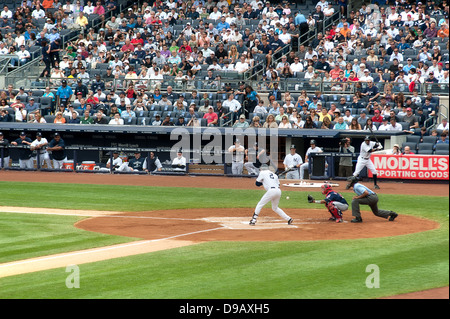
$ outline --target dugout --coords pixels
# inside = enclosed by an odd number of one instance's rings
[[[240,136],[246,148],[252,141],[265,139],[268,150],[275,143],[278,156],[274,162],[279,168],[283,167],[282,163],[284,158],[289,151],[290,145],[295,144],[298,152],[303,159],[311,139],[315,139],[318,146],[326,152],[338,152],[340,139],[344,137],[351,137],[356,154],[368,131],[348,131],[313,129],[261,129],[250,131],[234,130],[230,128],[218,127],[213,129],[204,127],[197,128],[187,127],[159,127],[136,125],[115,126],[105,125],[78,125],[62,124],[2,123],[0,130],[4,133],[4,137],[11,142],[19,137],[20,132],[25,131],[28,137],[34,140],[38,131],[50,142],[55,132],[59,133],[66,143],[68,159],[73,159],[76,150],[77,161],[94,161],[99,164],[106,163],[110,155],[110,149],[122,149],[128,156],[132,156],[133,150],[142,149],[155,151],[162,162],[170,162],[172,149],[182,148],[185,156],[190,164],[204,164],[205,155],[219,159],[223,165],[227,148],[232,145],[233,140],[236,136]],[[385,148],[390,148],[392,138],[396,144],[399,139],[407,139],[404,132],[375,132],[376,136]],[[18,160],[17,150],[12,148],[10,152],[13,167],[17,166]],[[219,141],[220,147],[207,147]],[[182,139],[189,142],[185,145],[181,144]],[[224,174],[228,170],[224,168]]]

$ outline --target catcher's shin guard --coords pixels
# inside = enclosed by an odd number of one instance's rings
[[[331,202],[326,205],[328,210],[334,219],[338,220],[342,218],[342,212],[338,209],[337,209]]]

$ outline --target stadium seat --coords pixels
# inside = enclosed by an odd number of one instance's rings
[[[411,151],[416,152],[417,150],[417,143],[411,142],[404,142],[402,145],[402,149],[403,149],[407,146],[409,146],[411,150]]]
[[[411,136],[407,136],[406,141],[407,142],[416,143],[417,145],[420,141],[420,136],[416,135],[409,135]]]
[[[440,143],[435,145],[435,150],[436,152],[441,151],[446,151],[448,154],[449,150],[449,144]]]
[[[427,155],[428,154],[433,154],[433,148],[434,144],[430,143],[425,143],[423,142],[418,144],[418,149],[417,154]]]
[[[437,137],[435,136],[424,136],[423,138],[423,142],[421,143],[428,143],[435,144],[437,140]]]
[[[129,117],[131,118],[124,119],[124,125],[137,125],[137,118],[135,117]]]

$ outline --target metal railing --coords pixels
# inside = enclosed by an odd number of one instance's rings
[[[154,91],[157,87],[164,92],[170,85],[175,92],[189,93],[195,90],[199,92],[218,93],[222,93],[225,100],[227,93],[227,86],[234,90],[238,90],[243,78],[228,78],[222,73],[222,79],[207,81],[200,79],[186,80],[173,77],[167,77],[162,80],[140,79],[128,79],[124,76],[108,81],[104,81],[106,90],[126,91],[129,84],[133,83],[135,90],[144,89],[147,91]],[[355,82],[348,81],[344,82],[329,81],[320,77],[314,80],[297,77],[299,75],[294,72],[294,77],[286,78],[281,78],[277,81],[249,79],[245,81],[245,85],[251,85],[253,89],[259,93],[265,93],[273,91],[272,84],[276,82],[279,88],[282,92],[300,92],[304,90],[310,93],[319,91],[325,94],[351,94],[364,89],[367,83],[359,81]],[[47,87],[55,91],[60,86],[63,79],[67,80],[69,86],[75,88],[78,78],[36,78],[36,76],[28,76],[25,71],[17,70],[14,74],[5,78],[5,86],[12,84],[16,87],[22,86],[28,89],[34,89],[38,90]],[[449,83],[439,83],[433,84],[427,83],[415,84],[415,89],[422,95],[426,95],[427,91],[443,96],[449,96]],[[385,85],[393,85],[393,92],[399,93],[401,92],[406,95],[411,94],[410,90],[407,84],[401,84],[393,82],[374,82],[380,93],[384,92]],[[92,82],[95,78],[93,76],[88,79],[82,79],[83,82],[90,90]]]

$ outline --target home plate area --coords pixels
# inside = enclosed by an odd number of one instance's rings
[[[288,226],[287,222],[282,219],[273,217],[259,217],[255,226],[249,226],[249,217],[209,217],[207,218],[202,218],[203,221],[213,223],[217,223],[226,228],[233,230],[258,230],[279,229],[288,228],[286,229],[298,228],[299,225],[317,224],[326,223],[330,223],[322,219],[308,218],[298,219],[300,218],[294,219],[294,224]]]

